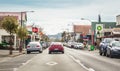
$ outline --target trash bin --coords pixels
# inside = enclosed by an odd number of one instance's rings
[[[94,45],[91,45],[90,48],[91,51],[95,50],[94,49]]]

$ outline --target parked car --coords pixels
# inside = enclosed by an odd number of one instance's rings
[[[42,51],[42,47],[40,43],[38,42],[30,42],[27,46],[27,54],[29,54],[31,52],[36,52],[36,51],[40,53],[42,53],[43,49]]]
[[[120,56],[120,41],[113,41],[113,43],[112,41],[108,47],[107,46],[107,51],[106,56],[108,56],[112,58],[112,57],[116,56]]]
[[[43,48],[46,49],[48,47],[47,42],[43,42],[42,45]]]
[[[84,47],[83,43],[76,43],[74,46],[75,49],[84,49]]]
[[[55,42],[51,44],[49,48],[49,52],[47,53],[51,54],[53,52],[62,52],[64,55],[64,48],[62,44],[60,43]]]
[[[106,53],[106,49],[107,47],[110,43],[111,42],[115,40],[111,38],[104,38],[104,40],[100,43],[99,48],[99,53],[100,55],[104,55],[105,57]]]
[[[74,44],[75,46],[76,42],[71,41],[73,42],[68,42],[68,47],[70,48],[74,48]]]

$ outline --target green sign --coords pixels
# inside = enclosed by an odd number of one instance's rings
[[[97,30],[100,31],[102,30],[102,26],[97,26]]]

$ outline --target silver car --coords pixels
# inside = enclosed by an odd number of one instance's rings
[[[27,54],[29,54],[31,52],[36,52],[36,51],[40,53],[42,53],[43,49],[42,51],[42,47],[40,43],[38,42],[30,42],[27,46]]]
[[[111,42],[109,46],[107,48],[107,54],[106,55],[112,58],[112,57],[116,56],[120,56],[120,41],[114,41],[112,42]]]
[[[83,43],[76,43],[74,48],[79,49],[84,49],[84,47]]]

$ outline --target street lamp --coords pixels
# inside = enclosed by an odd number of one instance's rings
[[[18,13],[22,14],[21,15],[21,27],[24,27],[23,22],[23,13],[25,13],[25,18],[27,22],[27,18],[26,13],[29,12],[35,12],[33,11],[23,11]],[[21,45],[22,41],[21,40],[20,45],[21,46],[23,45]],[[23,40],[24,42],[24,39]],[[25,45],[24,46],[25,48]],[[22,47],[20,47],[20,48],[21,48]]]
[[[90,19],[82,18],[80,19],[82,20],[86,20],[90,22],[92,25],[92,21]]]

